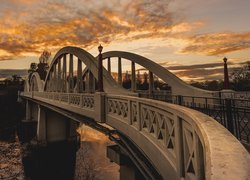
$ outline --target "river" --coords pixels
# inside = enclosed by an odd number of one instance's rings
[[[74,163],[74,160],[70,161],[66,160],[69,166],[65,166],[60,163],[65,163],[65,160],[56,158],[61,158],[60,153],[60,146],[45,148],[41,150],[30,153],[24,151],[26,144],[20,144],[17,137],[11,140],[0,140],[0,179],[4,179],[8,180],[15,179],[21,180],[26,179],[44,179],[41,177],[43,176],[49,177],[46,175],[53,173],[48,179],[58,179],[59,176],[61,180],[62,179],[89,180],[103,180],[110,179],[114,180],[119,179],[119,166],[114,163],[111,163],[109,159],[106,156],[106,146],[112,144],[112,143],[106,136],[99,132],[88,127],[84,126],[80,126],[78,130],[80,134],[81,140],[81,144],[80,148],[77,152],[75,158],[75,164],[73,172],[68,172],[73,170],[66,167],[71,167],[69,162]],[[54,167],[61,167],[59,169]],[[58,152],[53,152],[55,150]],[[42,171],[42,176],[41,175],[40,175]]]

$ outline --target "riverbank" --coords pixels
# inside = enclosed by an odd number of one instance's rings
[[[23,180],[24,178],[24,173],[22,163],[21,146],[17,138],[15,141],[0,141],[0,179],[10,180],[14,179],[19,180]]]

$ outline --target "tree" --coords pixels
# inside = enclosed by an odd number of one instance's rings
[[[128,75],[128,71],[126,71],[126,72],[123,79],[122,86],[126,89],[130,89],[131,87],[131,79],[129,73]]]
[[[91,158],[90,153],[90,145],[86,143],[84,143],[77,153],[79,158],[77,161],[76,167],[78,167],[76,170],[75,175],[75,179],[80,180],[92,180],[97,179],[98,175],[99,175],[98,170],[98,164]]]
[[[44,50],[40,56],[39,58],[39,62],[42,63],[48,64],[48,62],[51,56],[51,52],[50,52],[46,50]]]
[[[243,65],[240,69],[236,70],[231,74],[231,78],[233,82],[234,90],[243,91],[250,91],[250,61],[247,61],[249,62],[245,62],[247,63]]]
[[[39,62],[37,70],[36,70],[40,76],[41,79],[44,80],[45,80],[47,73],[47,71],[49,67],[48,63],[51,55],[51,52],[50,52],[46,50],[44,50],[40,56],[39,58]]]
[[[149,88],[148,78],[148,74],[146,72],[142,75],[144,76],[143,82],[140,86],[140,90],[148,90]]]

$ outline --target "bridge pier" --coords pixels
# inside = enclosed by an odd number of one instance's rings
[[[79,140],[76,130],[80,124],[78,122],[71,120],[56,112],[46,108],[41,105],[37,105],[32,102],[27,101],[25,106],[29,108],[26,113],[26,120],[23,126],[26,125],[24,131],[32,131],[36,129],[36,133],[32,133],[32,138],[30,133],[26,136],[29,138],[22,142],[28,142],[28,146],[24,145],[22,149],[23,149],[23,160],[25,176],[26,178],[42,180],[43,179],[74,179],[74,174],[75,166],[76,152],[79,146]],[[36,135],[37,141],[31,139]]]
[[[120,180],[134,180],[138,179],[142,180],[145,179],[138,169],[132,162],[128,156],[121,152],[121,151],[118,145],[109,145],[111,146],[107,146],[107,157],[111,160],[109,161],[114,162],[120,166]]]
[[[78,122],[73,121],[55,112],[50,111],[40,106],[39,105],[38,111],[38,115],[37,134],[37,140],[40,142],[52,143],[57,142],[66,141],[76,136],[76,130],[78,126]]]

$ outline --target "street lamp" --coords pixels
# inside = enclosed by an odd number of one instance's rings
[[[223,60],[224,62],[224,89],[229,89],[229,81],[228,72],[227,63],[227,59],[225,56]]]
[[[98,47],[99,52],[98,61],[98,90],[99,92],[103,92],[104,91],[103,88],[103,72],[102,57],[102,52],[103,48],[100,44]]]

